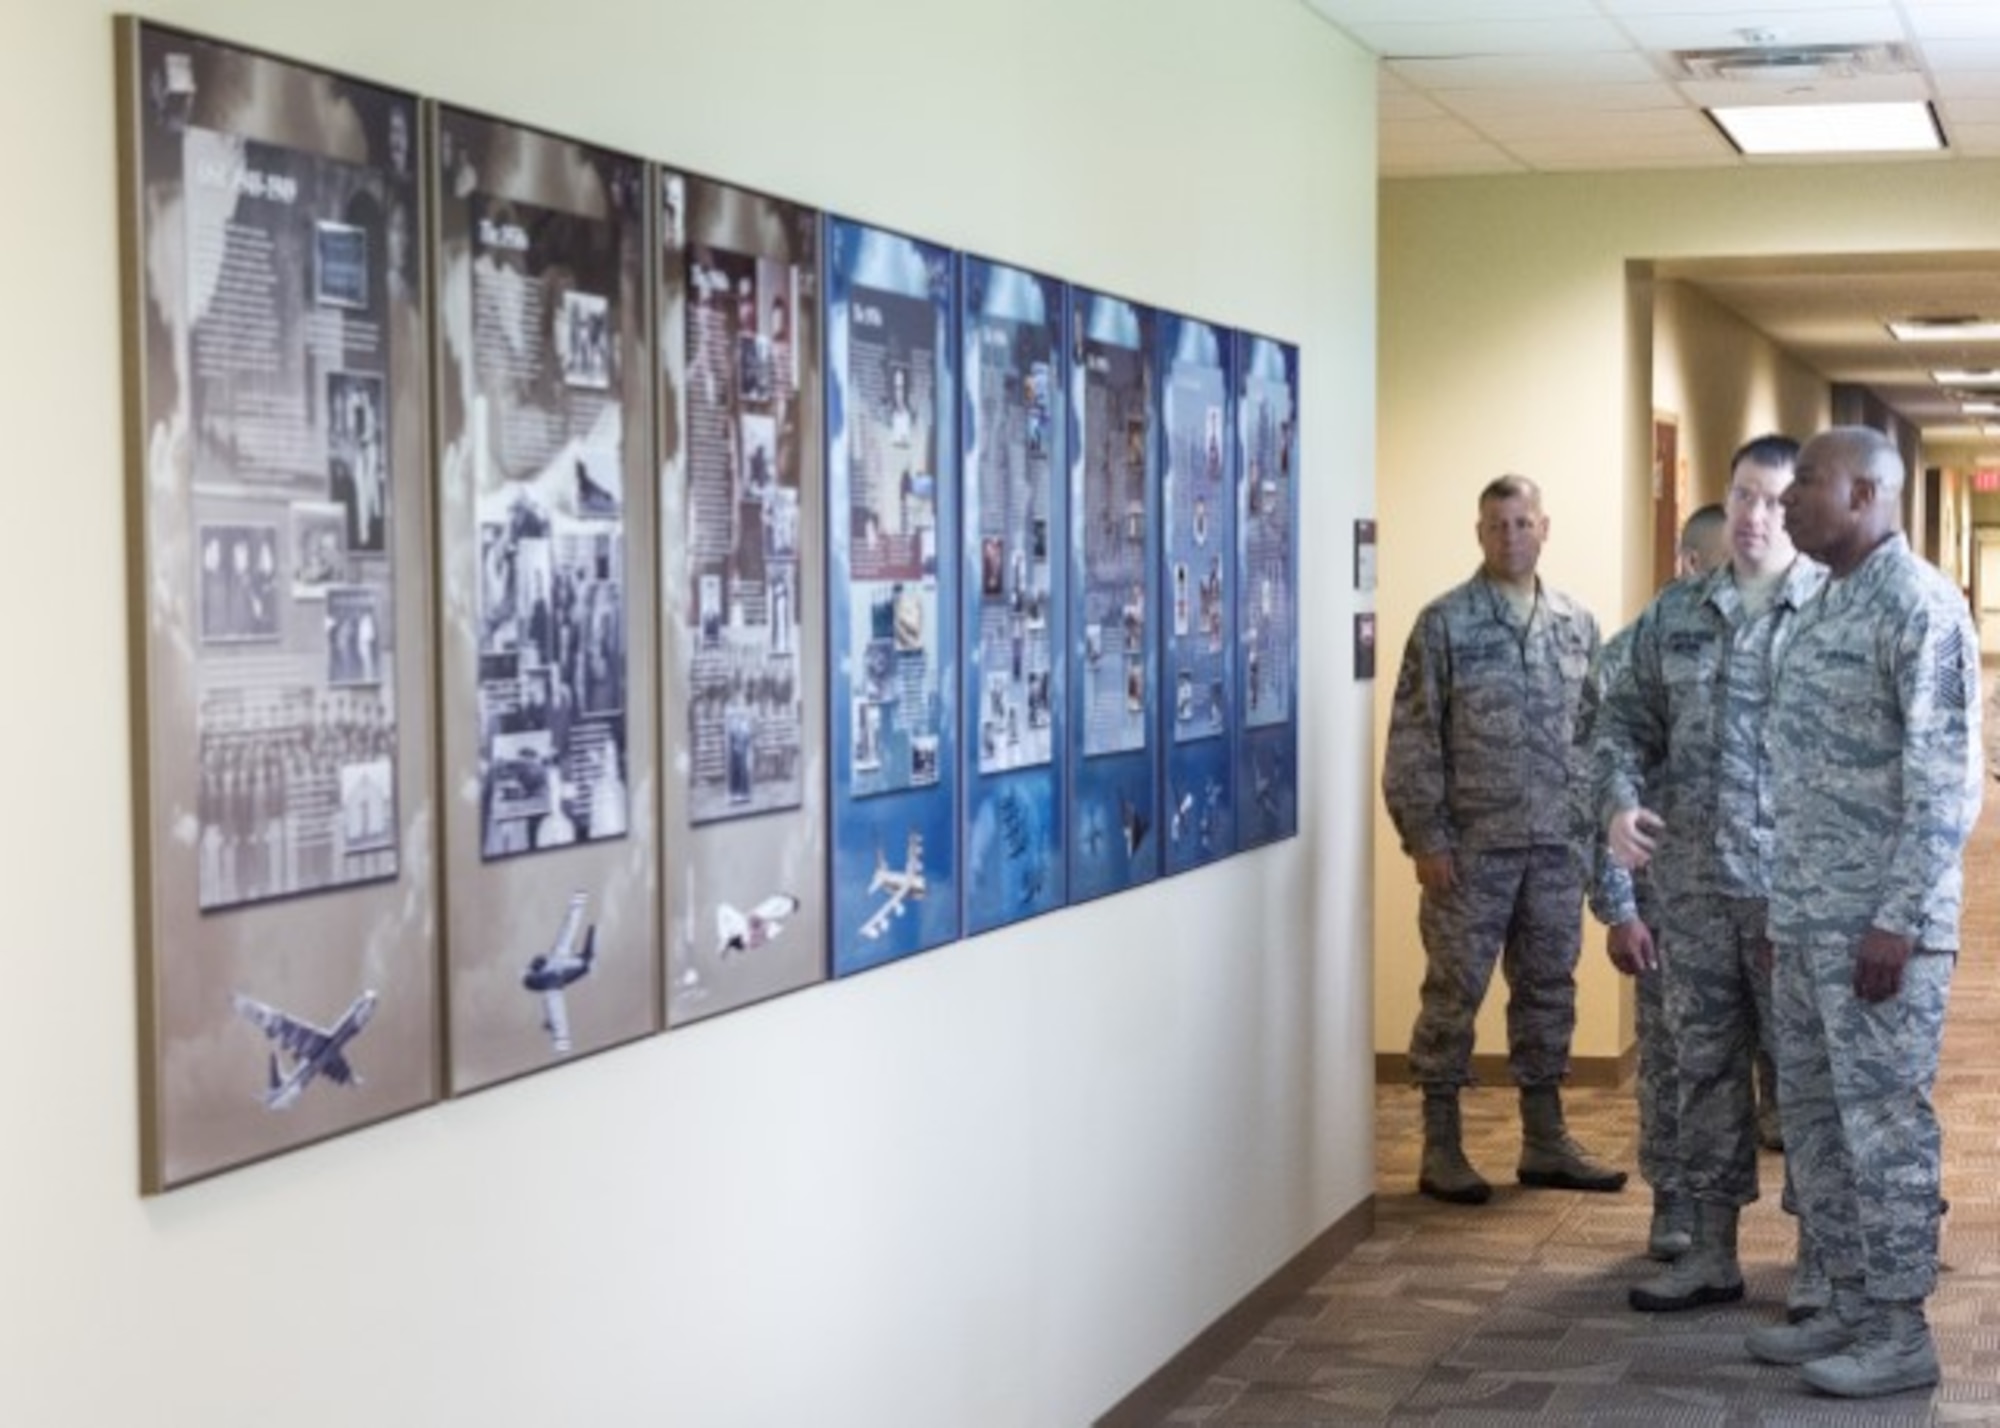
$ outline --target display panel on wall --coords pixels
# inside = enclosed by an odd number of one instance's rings
[[[1072,393],[1072,698],[1070,863],[1072,900],[1082,900],[1151,881],[1160,871],[1156,752],[1152,738],[1158,679],[1155,628],[1159,542],[1156,455],[1152,433],[1156,317],[1152,310],[1114,297],[1074,288],[1071,293]]]
[[[665,817],[671,849],[666,885],[669,1022],[681,1025],[820,980],[826,970],[825,687],[823,418],[818,211],[670,169],[658,175],[661,526]]]
[[[950,941],[958,935],[956,644],[956,469],[953,259],[948,249],[831,217],[826,221],[827,295],[828,596],[832,807],[831,965],[834,976],[851,974]]]
[[[655,835],[653,612],[655,511],[649,449],[653,372],[646,307],[645,168],[638,160],[447,106],[430,109],[437,197],[438,543],[450,1084],[463,1092],[657,1030],[661,1019]]]
[[[962,460],[964,688],[962,698],[965,763],[965,915],[968,934],[994,928],[1061,906],[1066,899],[1062,782],[1066,761],[1066,603],[1063,554],[1068,548],[1068,503],[1061,483],[1066,429],[1065,287],[1055,280],[968,256],[961,266],[961,340],[964,383]]]
[[[1299,355],[1295,346],[1252,335],[1238,333],[1236,367],[1240,475],[1237,506],[1238,606],[1240,613],[1236,659],[1238,738],[1237,775],[1240,845],[1247,848],[1294,835],[1297,830],[1298,555]]]
[[[1236,443],[1228,438],[1236,343],[1232,331],[1166,312],[1159,316],[1161,507],[1165,617],[1160,623],[1163,660],[1160,732],[1164,771],[1164,857],[1169,874],[1228,856],[1237,846],[1234,763],[1234,643],[1230,637],[1236,591],[1233,552]]]
[[[426,511],[424,342],[417,101],[412,96],[130,19],[118,25],[128,337],[133,641],[144,671],[136,686],[144,1188],[158,1191],[428,1103],[438,1094]]]

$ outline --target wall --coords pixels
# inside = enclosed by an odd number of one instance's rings
[[[1379,625],[1385,667],[1392,667],[1422,603],[1475,568],[1474,497],[1485,481],[1504,470],[1521,470],[1543,483],[1553,527],[1543,572],[1614,627],[1639,609],[1650,581],[1650,475],[1641,425],[1651,419],[1632,369],[1651,345],[1637,341],[1626,265],[1656,260],[1820,253],[1992,250],[2000,164],[1954,160],[1942,163],[1761,165],[1742,169],[1387,181],[1381,191],[1379,498],[1383,548]],[[1381,1052],[1406,1047],[1423,962],[1415,930],[1417,888],[1376,796],[1376,1044]],[[1614,1057],[1630,1040],[1624,992],[1591,931],[1580,975],[1579,1056]],[[1480,1024],[1481,1053],[1505,1050],[1497,995]],[[1386,726],[1392,679],[1375,689],[1377,739]]]
[[[560,6],[161,0],[155,17],[655,156],[1302,344],[1305,551],[1305,618],[1302,837],[1200,873],[641,1044],[146,1202],[139,1198],[111,11],[87,0],[13,0],[0,65],[0,156],[15,196],[0,286],[12,341],[0,349],[15,537],[0,568],[0,606],[11,613],[1,745],[10,751],[11,816],[1,837],[12,1014],[0,1043],[0,1221],[11,1228],[0,1294],[0,1422],[25,1425],[593,1424],[1048,1425],[1087,1422],[1372,1189],[1366,792],[1371,774],[1369,693],[1349,679],[1350,523],[1373,508],[1374,108],[1371,65],[1292,0],[1040,0],[973,8],[914,0],[568,1]]]
[[[1689,509],[1723,499],[1728,489],[1730,456],[1748,438],[1768,432],[1783,432],[1801,439],[1828,424],[1828,381],[1784,351],[1760,331],[1686,281],[1663,279],[1655,284],[1653,371],[1653,406],[1680,416],[1681,453],[1689,461],[1692,494]]]

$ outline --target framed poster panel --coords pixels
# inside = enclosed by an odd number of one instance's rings
[[[1065,704],[1067,500],[1061,483],[1067,422],[1065,288],[1055,280],[968,256],[961,263],[961,339],[964,385],[962,457],[964,686],[962,690],[966,867],[964,899],[967,933],[989,930],[1063,905],[1067,883],[1062,806]]]
[[[827,219],[827,432],[832,883],[831,972],[844,976],[939,945],[958,936],[956,626],[958,562],[952,559],[957,513],[953,259],[945,248],[841,219]]]
[[[436,184],[438,566],[441,584],[440,650],[450,1089],[457,1094],[659,1030],[661,1022],[654,769],[654,507],[649,441],[654,373],[647,315],[646,170],[639,160],[459,109],[430,107]]]
[[[1233,750],[1235,731],[1233,611],[1236,593],[1234,547],[1237,443],[1230,439],[1235,345],[1233,332],[1195,319],[1164,312],[1159,316],[1161,501],[1163,617],[1159,622],[1163,663],[1159,724],[1164,786],[1163,853],[1168,874],[1198,866],[1234,852],[1237,842]]]
[[[1236,651],[1239,728],[1237,770],[1240,847],[1247,848],[1295,835],[1297,828],[1298,559],[1299,355],[1295,346],[1248,334],[1237,334],[1236,385],[1240,473],[1237,508],[1238,647]]]
[[[1156,317],[1152,310],[1115,297],[1071,289],[1072,518],[1070,896],[1076,902],[1147,882],[1160,875],[1157,722],[1159,641],[1153,637],[1158,609],[1159,538],[1157,444],[1153,439]]]
[[[128,335],[136,717],[144,1188],[159,1191],[428,1103],[439,1093],[428,733],[431,690],[426,567],[423,202],[413,96],[135,20],[118,27]]]
[[[690,174],[665,169],[657,177],[660,479],[662,575],[664,802],[671,856],[666,875],[669,1023],[690,1023],[824,978],[826,963],[825,625],[818,602],[824,586],[823,376],[820,277],[820,216],[817,211]]]

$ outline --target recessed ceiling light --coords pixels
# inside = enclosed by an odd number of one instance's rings
[[[1909,102],[1746,106],[1718,107],[1706,111],[1739,152],[1749,156],[1842,153],[1936,151],[1946,146],[1934,111],[1926,100]]]
[[[1887,322],[1887,329],[1897,340],[1909,342],[1978,341],[2000,341],[2000,321],[1969,315],[1915,317]]]
[[[1931,373],[1933,380],[1943,386],[1958,386],[1982,388],[2000,387],[2000,369],[1957,369],[1935,370]]]

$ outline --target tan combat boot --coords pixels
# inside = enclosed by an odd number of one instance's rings
[[[1522,1086],[1520,1100],[1524,1134],[1517,1179],[1525,1186],[1604,1192],[1620,1191],[1627,1180],[1626,1173],[1597,1162],[1569,1133],[1564,1120],[1558,1088],[1554,1085]]]
[[[1858,1280],[1833,1280],[1828,1306],[1799,1323],[1769,1324],[1753,1330],[1745,1337],[1745,1348],[1753,1357],[1768,1363],[1797,1366],[1836,1356],[1856,1343],[1871,1317],[1871,1306]]]
[[[1627,1298],[1633,1309],[1648,1312],[1671,1312],[1742,1300],[1745,1291],[1737,1251],[1739,1209],[1735,1206],[1696,1201],[1694,1206],[1692,1246],[1663,1273],[1631,1289]]]
[[[1462,1131],[1457,1087],[1427,1085],[1424,1089],[1424,1145],[1418,1187],[1421,1193],[1454,1204],[1483,1204],[1490,1198],[1491,1187],[1466,1160],[1462,1147]]]
[[[1933,1386],[1940,1381],[1940,1366],[1921,1300],[1871,1302],[1870,1314],[1858,1338],[1839,1354],[1805,1363],[1800,1374],[1811,1387],[1842,1397],[1867,1398]]]

